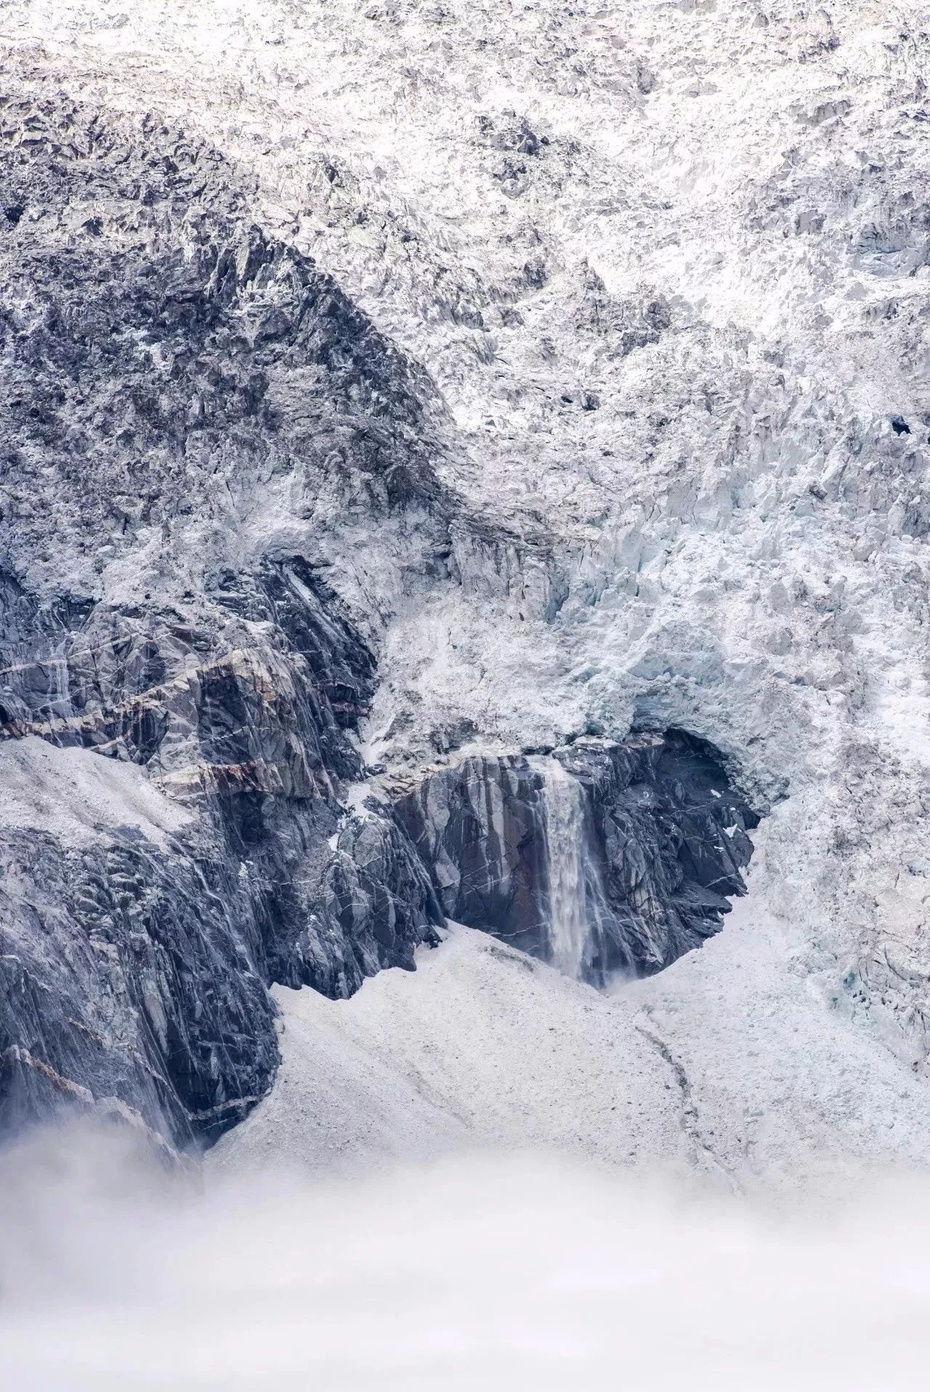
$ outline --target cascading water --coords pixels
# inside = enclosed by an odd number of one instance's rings
[[[719,930],[728,897],[742,892],[741,870],[753,851],[745,831],[759,820],[729,782],[716,750],[682,731],[641,732],[620,743],[584,737],[548,756],[471,754],[436,770],[394,803],[396,817],[432,876],[443,913],[449,919],[483,931],[599,989],[660,970]]]
[[[606,907],[599,869],[591,854],[586,832],[584,795],[581,783],[555,758],[534,760],[533,766],[541,775],[547,851],[548,878],[547,899],[551,961],[564,974],[576,980],[584,979],[584,962],[592,927],[597,926]]]

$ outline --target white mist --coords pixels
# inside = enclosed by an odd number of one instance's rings
[[[917,1180],[869,1187],[841,1199],[768,1211],[733,1200],[676,1193],[623,1174],[527,1155],[470,1155],[436,1165],[329,1183],[291,1178],[201,1192],[195,1182],[166,1180],[106,1138],[53,1134],[2,1160],[0,1384],[11,1392],[118,1392],[167,1387],[177,1392],[345,1392],[376,1387],[393,1391],[600,1389],[768,1392],[902,1392],[925,1387],[930,1345],[930,1187]]]

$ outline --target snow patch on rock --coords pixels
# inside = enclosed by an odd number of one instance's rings
[[[147,840],[165,850],[170,836],[193,822],[193,815],[179,803],[165,796],[137,765],[102,758],[85,748],[58,748],[33,735],[0,744],[0,823],[4,828],[42,830],[68,845],[79,846],[105,841],[110,828],[135,827]]]

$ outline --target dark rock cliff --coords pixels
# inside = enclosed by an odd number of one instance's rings
[[[191,831],[177,834],[167,848],[147,843],[131,825],[111,832],[91,849],[60,844],[54,834],[0,827],[0,1053],[5,1061],[0,1120],[24,1118],[53,1095],[121,1099],[155,1129],[167,1124],[175,1142],[218,1134],[267,1090],[278,1057],[266,982],[305,983],[334,996],[351,994],[369,974],[391,964],[413,968],[413,951],[442,919],[428,876],[388,809],[371,801],[362,814],[349,813],[341,799],[342,782],[362,772],[353,732],[370,690],[375,665],[369,649],[299,559],[264,564],[248,585],[224,577],[223,600],[262,626],[262,643],[232,646],[167,614],[78,613],[66,603],[41,615],[18,583],[5,586],[4,733],[11,742],[39,734],[58,746],[80,746],[138,765],[196,814]]]
[[[414,949],[442,917],[423,866],[384,805],[349,813],[341,789],[363,772],[356,731],[374,688],[375,656],[309,549],[336,523],[392,517],[402,533],[407,512],[428,514],[436,495],[428,462],[428,384],[313,262],[268,237],[248,219],[248,191],[222,157],[149,119],[123,127],[42,87],[3,106],[2,343],[0,573],[0,728],[8,742],[38,737],[132,763],[193,813],[190,829],[156,847],[132,825],[93,831],[93,845],[70,844],[56,832],[0,826],[0,1126],[41,1114],[54,1099],[124,1111],[180,1144],[217,1135],[268,1089],[277,1062],[270,980],[346,996],[384,965],[412,967]],[[263,518],[279,486],[301,528],[297,552]]]
[[[574,873],[586,932],[578,973],[593,984],[603,985],[615,971],[644,974],[660,970],[719,930],[730,897],[745,892],[741,872],[753,852],[747,833],[759,820],[732,786],[718,755],[703,741],[672,730],[663,736],[644,734],[625,741],[582,740],[547,757],[473,758],[428,777],[419,789],[398,799],[398,813],[435,879],[448,917],[487,930],[544,960],[552,959],[553,877],[565,848],[555,844],[546,786],[561,769],[578,782],[578,812],[570,829],[579,865]]]

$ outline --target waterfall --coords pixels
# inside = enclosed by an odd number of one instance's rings
[[[546,899],[552,965],[575,980],[582,980],[584,960],[592,927],[598,924],[606,907],[599,868],[591,855],[586,834],[584,794],[581,783],[554,758],[540,758],[532,761],[542,780],[542,796],[547,850],[548,884]]]

